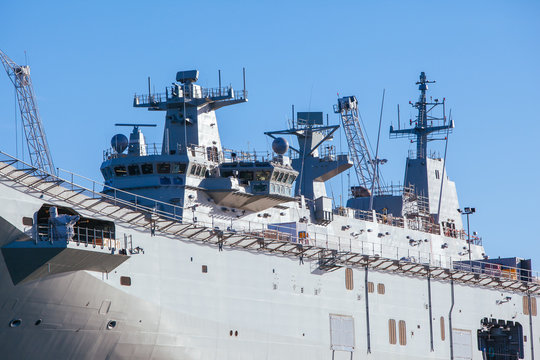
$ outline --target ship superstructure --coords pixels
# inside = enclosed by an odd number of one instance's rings
[[[141,130],[149,124],[122,124],[134,127],[130,137],[115,135],[100,167],[106,183],[80,183],[26,164],[2,152],[0,167],[0,220],[3,274],[0,278],[3,329],[0,333],[0,347],[9,358],[274,359],[420,359],[533,359],[540,331],[536,303],[540,286],[529,261],[516,258],[488,259],[480,239],[464,232],[455,185],[447,176],[443,159],[428,156],[427,145],[431,133],[448,133],[454,124],[429,113],[445,101],[427,102],[427,76],[422,72],[419,83],[418,117],[412,129],[390,129],[392,136],[413,136],[418,151],[407,159],[404,183],[398,190],[358,185],[346,207],[336,207],[325,188],[325,182],[353,166],[353,160],[346,154],[337,154],[329,142],[340,126],[324,124],[322,112],[298,112],[289,129],[266,132],[273,140],[273,153],[265,156],[225,149],[220,139],[216,112],[220,107],[247,102],[247,92],[229,88],[207,89],[197,85],[198,71],[179,71],[174,84],[163,94],[135,95],[134,106],[166,112],[162,145],[148,144]],[[282,136],[296,136],[297,145],[290,145]],[[370,181],[378,181],[373,168]]]

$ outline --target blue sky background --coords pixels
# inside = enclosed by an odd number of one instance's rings
[[[446,98],[456,124],[448,149],[448,175],[456,182],[461,206],[474,206],[478,212],[471,217],[471,230],[478,231],[490,256],[532,257],[536,268],[540,268],[538,220],[540,173],[539,165],[540,29],[540,1],[354,1],[332,2],[308,1],[184,1],[54,1],[5,1],[0,2],[0,48],[19,64],[24,64],[26,50],[41,115],[56,166],[100,180],[99,165],[112,135],[118,132],[115,122],[153,122],[160,126],[145,131],[148,142],[161,142],[163,114],[132,108],[132,94],[146,92],[148,75],[158,92],[171,83],[177,70],[200,69],[200,85],[217,88],[217,71],[222,69],[222,83],[242,88],[242,67],[246,67],[249,102],[220,110],[218,114],[223,144],[228,148],[270,150],[270,143],[262,132],[286,128],[292,103],[300,111],[324,111],[335,124],[339,120],[332,110],[337,94],[357,96],[371,142],[375,144],[382,90],[387,89],[380,152],[382,157],[390,160],[382,169],[386,181],[402,182],[407,150],[415,148],[405,140],[389,140],[388,133],[389,124],[396,124],[396,105],[400,103],[402,121],[415,116],[407,102],[418,99],[416,81],[421,70],[438,83],[430,87],[432,97]],[[0,150],[16,154],[14,90],[6,75],[0,72]],[[329,188],[337,198],[343,190],[339,177]],[[346,152],[345,139],[338,135],[333,143]],[[431,148],[443,152],[444,143],[430,143]]]

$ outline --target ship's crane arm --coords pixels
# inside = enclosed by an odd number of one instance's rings
[[[32,165],[50,174],[54,174],[54,165],[38,110],[31,79],[29,66],[22,66],[18,65],[8,57],[5,53],[0,50],[0,59],[10,79],[15,87],[18,104],[29,154]]]
[[[340,114],[349,149],[350,154],[352,158],[357,178],[358,184],[367,191],[371,191],[373,182],[375,182],[374,190],[378,191],[381,189],[380,181],[376,175],[375,167],[375,163],[372,157],[365,137],[360,124],[358,112],[358,103],[355,96],[346,96],[338,99],[338,104],[334,106],[334,112]]]

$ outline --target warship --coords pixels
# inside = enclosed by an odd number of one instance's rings
[[[461,219],[475,212],[474,208],[460,209],[455,183],[446,175],[445,158],[428,153],[428,141],[447,138],[455,124],[445,116],[446,101],[427,96],[429,80],[424,72],[418,79],[419,99],[411,104],[418,114],[408,127],[390,127],[390,136],[416,142],[416,150],[407,156],[403,186],[387,186],[380,174],[378,151],[371,151],[358,112],[356,96],[340,97],[333,109],[340,125],[333,125],[319,112],[294,112],[288,129],[268,131],[273,151],[267,154],[227,150],[221,144],[216,113],[220,108],[247,102],[247,91],[230,87],[204,88],[197,84],[199,73],[195,70],[177,72],[175,81],[165,92],[136,95],[132,106],[165,113],[162,144],[147,143],[142,130],[156,124],[117,124],[132,127],[130,135],[115,134],[100,167],[104,179],[101,183],[54,167],[37,109],[28,67],[17,65],[0,52],[5,69],[16,88],[31,161],[27,162],[0,151],[0,348],[3,359],[506,359],[534,359],[540,345],[540,325],[537,308],[540,284],[529,260],[514,257],[488,258],[480,237],[470,232]],[[357,180],[345,207],[327,195],[325,183],[346,171],[353,171]],[[347,137],[348,152],[340,155],[330,142],[341,125]]]

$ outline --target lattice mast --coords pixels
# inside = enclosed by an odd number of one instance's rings
[[[32,165],[50,174],[54,174],[54,165],[38,110],[31,79],[29,66],[19,66],[0,50],[0,59],[10,79],[15,87],[18,104],[29,154]]]
[[[447,134],[454,126],[453,121],[446,123],[445,106],[445,98],[441,101],[438,99],[427,101],[426,93],[429,83],[434,83],[437,81],[428,81],[425,72],[421,72],[420,79],[416,84],[419,85],[420,95],[419,99],[416,103],[408,102],[419,111],[416,119],[414,128],[395,130],[391,125],[390,132],[391,138],[410,138],[412,142],[416,142],[417,146],[416,159],[423,159],[427,158],[427,145],[428,141],[437,140],[433,135],[442,134]],[[438,116],[434,115],[434,110],[440,106],[442,106],[442,116]],[[434,122],[442,122],[442,125],[434,125]]]
[[[354,166],[358,184],[367,190],[371,191],[374,180],[375,182],[374,190],[380,191],[380,181],[375,172],[375,163],[372,157],[359,120],[358,107],[358,103],[355,96],[346,96],[338,99],[338,104],[334,106],[334,112],[340,114],[350,153]]]

